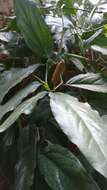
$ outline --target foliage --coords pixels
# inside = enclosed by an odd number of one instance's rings
[[[107,56],[107,15],[102,6],[107,3],[99,1],[97,5],[93,5],[90,1],[76,1],[70,0],[65,1],[44,0],[46,1],[24,0],[15,0],[15,14],[10,17],[5,28],[2,28],[0,32],[0,149],[1,153],[0,162],[0,189],[13,190],[11,189],[22,190],[40,190],[44,189],[49,190],[107,190],[107,150],[106,146],[107,142]]]

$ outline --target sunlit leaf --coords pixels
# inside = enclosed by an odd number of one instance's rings
[[[72,78],[66,83],[68,86],[80,88],[92,91],[98,92],[107,93],[107,78],[103,76],[102,75],[97,73],[98,74],[92,73],[89,73],[85,74],[81,74],[76,76]]]
[[[16,108],[13,112],[3,123],[3,124],[0,125],[0,132],[2,132],[6,130],[8,128],[18,119],[21,114],[29,111],[29,109],[33,109],[33,108],[36,104],[38,100],[43,98],[47,93],[48,92],[43,91],[45,92],[42,92],[29,99],[25,101]]]
[[[69,95],[61,93],[50,93],[50,105],[54,116],[59,125],[59,126],[68,137],[70,141],[71,141],[77,145],[80,149],[82,153],[83,153],[94,168],[106,177],[107,177],[107,150],[106,146],[107,142],[107,123],[105,123],[96,111],[92,110],[88,103],[82,103],[80,102],[75,98]]]
[[[40,85],[38,82],[32,82],[32,83],[28,85],[19,91],[18,90],[17,94],[14,95],[9,101],[2,105],[0,105],[0,119],[8,112],[13,110],[17,107],[18,103],[19,105],[21,101],[29,94],[35,91]]]
[[[106,55],[107,57],[107,46],[105,47],[96,45],[92,45],[91,48],[93,50],[96,52],[103,54],[101,55]]]
[[[19,83],[25,78],[29,76],[31,74],[38,68],[39,64],[35,64],[37,65],[33,65],[26,68],[13,68],[9,70],[5,71],[1,74],[0,75],[0,103],[1,103],[4,97],[8,92],[11,88],[15,86]]]

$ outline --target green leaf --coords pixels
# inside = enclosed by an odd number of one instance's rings
[[[102,34],[96,38],[93,42],[92,44],[95,45],[103,46],[107,47],[107,36],[106,38],[104,34]]]
[[[33,65],[26,68],[13,68],[8,71],[4,71],[1,75],[0,73],[0,103],[1,103],[4,97],[8,92],[11,88],[15,86],[19,83],[25,78],[29,76],[31,74],[38,68],[39,64],[35,64],[37,65]]]
[[[26,43],[31,50],[38,56],[41,57],[48,56],[52,49],[53,41],[52,43],[52,38],[49,30],[42,16],[40,11],[37,7],[36,1],[26,0],[15,0],[15,4],[16,16],[18,27],[19,27],[24,38]]]
[[[84,68],[85,70],[83,63],[82,65],[82,61],[81,61],[77,58],[73,58],[72,56],[71,60],[72,62],[79,71],[83,72]]]
[[[71,0],[59,0],[57,4],[57,8],[59,9],[60,7],[60,10],[63,6],[63,13],[66,15],[72,15],[70,14],[75,15],[76,15],[76,11],[77,12],[75,8],[74,9],[73,4]]]
[[[59,125],[59,126],[68,137],[70,141],[76,144],[92,166],[103,175],[107,178],[107,150],[106,146],[107,142],[107,127],[106,122],[104,123],[103,119],[100,117],[97,111],[92,110],[88,103],[82,103],[80,102],[75,98],[69,95],[62,93],[50,93],[50,105],[54,116]]]
[[[32,140],[30,137],[30,134],[32,129],[31,126],[30,126],[23,128],[21,126],[20,133],[20,137],[18,141],[19,155],[19,160],[16,166],[16,174],[15,189],[18,190],[23,190],[21,189],[29,190],[33,183],[34,177],[34,171],[36,167],[36,146],[38,139],[37,131],[35,131],[33,130]]]
[[[16,16],[13,16],[9,17],[9,19],[7,25],[5,29],[5,31],[15,31],[19,33],[20,32],[16,22]]]
[[[48,93],[44,91],[40,93],[39,93],[35,96],[25,101],[16,108],[13,112],[3,123],[3,124],[0,125],[0,132],[3,132],[4,131],[12,125],[19,117],[22,113],[27,113],[28,115],[29,111],[29,108],[31,111],[36,104],[38,100],[43,98],[43,97]]]
[[[104,27],[104,34],[106,38],[107,36],[107,24],[105,24]]]
[[[103,31],[101,28],[100,30],[94,31],[94,30],[91,32],[87,32],[83,33],[82,38],[84,40],[84,44],[86,48],[91,45],[106,46],[107,46],[107,39],[103,33]]]
[[[8,32],[0,32],[0,40],[4,42],[8,42],[15,41],[17,37],[17,33],[10,31]]]
[[[14,95],[9,101],[2,105],[0,105],[0,119],[8,112],[14,110],[21,102],[28,94],[35,92],[40,85],[41,84],[37,82],[33,82],[31,83],[25,87],[21,90],[17,92],[18,93]]]
[[[102,190],[106,190],[107,188],[107,178],[106,178],[100,174],[96,171],[94,170],[91,174],[91,175],[94,179],[100,188]]]
[[[101,115],[103,115],[107,114],[107,93],[103,93],[93,92],[89,91],[91,92],[84,91],[83,94],[84,98],[85,96],[87,100],[92,107],[94,107],[94,109],[98,110]]]
[[[103,76],[100,74],[90,73],[86,73],[88,74],[81,74],[76,76],[72,78],[66,83],[68,86],[80,88],[92,91],[104,93],[107,93],[107,78]]]
[[[42,175],[41,175],[38,167],[36,167],[36,171],[35,174],[36,172],[35,177],[34,185],[33,189],[36,190],[34,189],[39,190],[52,190],[45,181],[45,180]]]
[[[53,190],[71,190],[69,189],[78,190],[99,190],[99,188],[94,181],[88,174],[79,161],[73,154],[66,149],[62,147],[59,145],[49,145],[49,146],[45,148],[45,150],[40,152],[38,159],[39,164],[39,168],[41,173],[44,177],[46,181],[51,188]]]
[[[91,36],[87,39],[83,41],[85,46],[87,47],[89,45],[93,44],[95,39],[98,37],[99,37],[99,36],[102,32],[104,30],[100,29],[98,30],[93,34],[91,35],[93,36]]]
[[[105,47],[96,45],[92,45],[91,48],[93,51],[100,53],[103,55],[107,56],[107,46]]]

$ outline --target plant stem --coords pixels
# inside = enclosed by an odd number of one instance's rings
[[[89,16],[90,20],[90,24],[92,19],[92,18],[94,14],[95,12],[96,14],[96,9],[97,9],[102,0],[99,0],[98,2],[94,7],[91,12]]]
[[[92,10],[79,8],[73,7],[64,7],[64,9],[66,9],[77,10],[78,12],[78,10],[90,13],[92,12]],[[46,8],[48,7],[41,7],[41,9],[43,9],[50,10],[48,9],[52,10],[56,10],[56,7],[50,6],[51,7]],[[100,11],[96,11],[93,13],[99,13],[100,14],[104,12]]]
[[[76,58],[87,61],[91,61],[89,59],[83,56],[75,54],[69,53],[64,53],[65,56]]]
[[[45,82],[38,77],[39,76],[34,75],[34,78],[40,82],[41,84],[45,84]]]

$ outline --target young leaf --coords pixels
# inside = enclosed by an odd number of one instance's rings
[[[106,93],[107,93],[107,78],[102,76],[101,74],[89,73],[85,74],[81,74],[74,77],[69,80],[66,84],[72,87],[75,87],[84,89],[97,92]]]
[[[1,75],[0,73],[0,103],[1,103],[4,97],[8,92],[11,88],[15,86],[19,83],[25,78],[29,76],[31,74],[38,68],[39,64],[35,64],[35,65],[30,66],[26,68],[12,68],[12,69],[8,71],[4,71]]]
[[[43,98],[43,97],[48,93],[44,91],[40,93],[39,93],[33,97],[25,101],[16,108],[13,112],[3,123],[3,124],[0,125],[0,132],[2,132],[6,130],[8,128],[18,119],[21,114],[26,112],[28,110],[32,108],[33,110],[33,108],[36,104],[38,100]]]
[[[53,190],[71,190],[69,189],[78,190],[100,190],[99,188],[94,181],[88,174],[79,161],[73,154],[66,149],[62,147],[59,145],[49,145],[48,148],[47,146],[43,152],[42,150],[38,157],[39,168],[41,173],[44,177],[47,183],[51,188]]]
[[[37,8],[36,2],[32,0],[15,0],[15,4],[16,16],[18,26],[21,31],[22,34],[24,38],[26,43],[31,50],[38,56],[41,57],[48,56],[52,49],[53,41],[52,43],[52,38],[49,30],[43,18],[39,9],[40,8]]]
[[[82,153],[86,156],[87,159],[96,170],[106,177],[107,177],[107,146],[106,148],[107,140],[107,130],[106,123],[104,123],[102,119],[96,111],[92,110],[88,103],[82,103],[80,102],[75,98],[69,95],[62,93],[50,93],[50,104],[52,111],[53,114],[60,127],[67,136],[68,136],[69,140],[76,144],[80,149]]]

